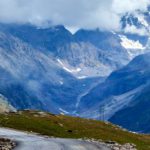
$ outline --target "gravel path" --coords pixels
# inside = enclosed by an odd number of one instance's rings
[[[4,128],[0,128],[0,137],[7,138],[14,140],[18,142],[18,146],[14,149],[17,150],[111,150],[104,145],[102,144],[96,144],[96,143],[79,140],[69,139],[51,138],[44,137],[32,134],[30,134],[23,132],[18,131]]]

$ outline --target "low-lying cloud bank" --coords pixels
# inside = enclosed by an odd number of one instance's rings
[[[56,25],[57,24],[62,24],[71,29],[71,30],[75,30],[79,28],[89,28],[87,29],[98,28],[112,30],[119,30],[120,28],[120,20],[123,15],[128,12],[133,12],[137,10],[144,11],[145,11],[150,3],[150,1],[148,0],[0,0],[0,21],[10,23],[10,22],[27,23],[31,23],[37,25],[45,25],[52,24]]]

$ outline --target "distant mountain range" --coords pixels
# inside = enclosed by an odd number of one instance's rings
[[[87,30],[81,29],[74,34],[71,34],[65,27],[60,25],[47,28],[40,28],[27,24],[22,25],[16,24],[0,24],[0,93],[5,101],[10,103],[9,107],[14,109],[37,109],[56,113],[60,113],[84,117],[91,118],[102,119],[109,120],[132,130],[144,132],[150,132],[150,128],[148,124],[150,118],[148,106],[149,80],[149,59],[150,55],[149,52],[148,18],[149,20],[148,14],[144,14],[143,21],[139,16],[143,15],[138,12],[138,14],[130,15],[128,14],[122,18],[122,32],[106,31],[102,31],[98,29],[92,30]],[[135,26],[139,30],[146,31],[148,34],[127,33],[127,28]],[[142,118],[146,121],[141,122]]]

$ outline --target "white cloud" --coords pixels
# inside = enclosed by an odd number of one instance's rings
[[[113,9],[116,13],[120,13],[133,12],[136,10],[139,10],[144,11],[148,8],[147,7],[150,3],[150,1],[148,0],[113,0],[113,6],[112,4]]]
[[[145,28],[136,28],[135,26],[131,25],[127,25],[127,26],[124,31],[127,33],[129,33],[138,34],[142,36],[145,35],[149,35],[149,34]]]
[[[91,0],[39,0],[0,0],[0,21],[5,22],[29,22],[38,25],[49,22],[52,24],[62,24],[73,30],[80,28],[96,28],[98,27],[102,29],[111,29],[115,30],[120,28],[120,18],[124,13],[129,12],[133,12],[138,9],[144,11],[150,3],[150,1],[148,0]]]

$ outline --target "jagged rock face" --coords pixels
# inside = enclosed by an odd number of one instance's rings
[[[98,60],[98,65],[94,68],[98,68],[94,70],[98,70],[98,75],[103,75],[107,76],[113,71],[118,69],[127,64],[134,58],[139,55],[149,51],[149,49],[147,46],[148,40],[148,36],[143,36],[132,34],[121,33],[109,32],[104,32],[99,30],[91,31],[84,30],[80,30],[74,35],[77,41],[83,44],[88,45],[89,48],[91,43],[91,45],[95,46],[91,49],[94,49],[94,50],[93,54],[97,54],[94,56],[99,56],[97,60],[97,57],[94,57],[95,62]],[[90,54],[88,57],[92,56],[89,52],[87,48],[86,49],[84,53],[86,54]],[[96,53],[95,52],[95,48],[97,48]],[[95,71],[91,71],[91,75],[93,72]],[[94,59],[89,59],[92,60]]]
[[[122,33],[107,32],[98,30],[79,30],[74,36],[67,30],[62,26],[57,26],[46,29],[37,28],[31,25],[0,24],[0,31],[6,34],[8,34],[19,39],[34,48],[46,53],[50,51],[54,58],[60,59],[62,63],[63,61],[63,66],[58,63],[61,67],[67,68],[75,77],[97,77],[101,76],[102,77],[107,76],[113,71],[125,65],[136,56],[140,54],[145,53],[145,48],[148,38],[148,37],[141,36],[129,34],[129,35]]]
[[[101,50],[89,43],[83,43],[85,42],[77,43],[73,42],[75,43],[69,43],[69,44],[64,46],[64,47],[59,48],[58,53],[58,57],[60,62],[61,61],[63,65],[63,66],[71,70],[75,70],[71,72],[78,78],[85,78],[91,76],[104,77],[111,73],[114,70],[119,67],[119,64],[116,63],[111,60],[111,57],[107,57],[109,56]],[[127,59],[125,63],[126,65],[127,61]],[[120,66],[123,65],[124,64],[120,64]]]
[[[9,33],[5,32],[0,32],[0,70],[1,74],[0,87],[0,91],[9,101],[15,108],[20,109],[40,109],[57,113],[61,110],[74,111],[75,106],[77,97],[91,86],[91,84],[96,84],[94,83],[100,79],[97,78],[80,80],[76,79],[73,75],[65,70],[58,64],[57,59],[53,56],[54,54],[49,51],[43,51],[40,49],[36,49],[30,44],[25,42]]]
[[[66,43],[70,42],[72,39],[72,34],[62,26],[56,26],[49,28],[45,29],[34,27],[36,26],[28,25],[10,24],[0,24],[0,31],[1,31],[7,34],[11,34],[13,36],[23,41],[36,49],[43,50],[48,50],[53,52],[54,53],[55,53],[58,46],[61,46],[65,44]]]
[[[145,43],[139,40],[143,37],[134,35],[133,37],[122,33],[106,32],[97,30],[93,31],[83,30],[79,30],[74,36],[62,26],[58,26],[47,29],[40,29],[30,25],[0,24],[0,80],[0,93],[6,97],[13,107],[17,109],[37,109],[59,113],[61,112],[69,114],[82,114],[80,110],[87,110],[88,107],[92,105],[98,106],[99,100],[94,101],[94,97],[99,96],[99,91],[92,97],[93,101],[88,98],[84,101],[83,99],[87,97],[86,95],[102,81],[102,79],[109,75],[112,71],[120,68],[125,65],[136,56],[147,51],[146,44],[149,37],[144,38]],[[137,49],[136,53],[133,52]],[[135,41],[135,36],[137,37]]]

